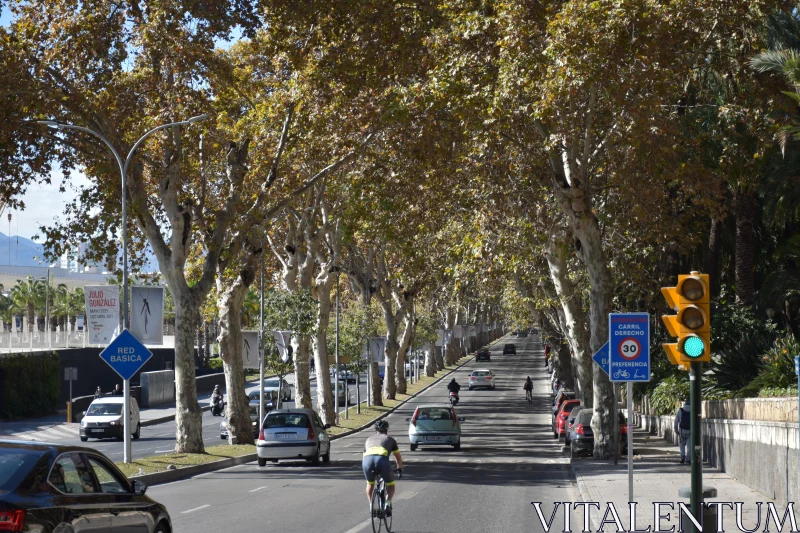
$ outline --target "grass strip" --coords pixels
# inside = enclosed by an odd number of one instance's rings
[[[207,447],[204,454],[184,453],[163,454],[137,459],[130,463],[116,463],[117,467],[128,477],[136,475],[148,474],[167,470],[169,465],[173,465],[177,468],[185,467],[208,463],[224,459],[255,453],[257,448],[253,445],[218,445]]]
[[[378,418],[406,400],[411,396],[428,387],[445,374],[453,370],[473,356],[469,355],[458,360],[455,365],[445,367],[444,369],[437,372],[434,377],[422,376],[419,381],[408,385],[406,394],[396,394],[396,399],[393,400],[383,399],[383,406],[371,406],[367,407],[362,404],[361,409],[361,414],[357,413],[357,407],[353,406],[348,409],[348,418],[345,420],[343,412],[339,417],[339,425],[331,427],[328,431],[330,435],[337,435],[363,426]],[[442,403],[446,402],[448,398],[443,398]]]

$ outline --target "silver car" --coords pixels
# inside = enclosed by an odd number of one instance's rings
[[[453,446],[455,450],[459,450],[461,445],[461,423],[466,420],[457,416],[455,411],[450,405],[422,405],[417,407],[412,417],[406,419],[409,423],[409,432],[410,450],[415,451],[419,445],[448,445]]]
[[[249,406],[249,415],[253,430],[253,437],[257,436],[258,432],[258,399],[253,400],[252,397]],[[224,440],[228,439],[227,419],[223,418],[220,424],[220,438]],[[264,412],[269,412],[273,404],[269,403],[264,406]]]
[[[264,389],[265,393],[274,391],[278,392],[280,387],[280,392],[282,401],[292,401],[291,385],[284,379],[283,381],[276,377],[275,377],[273,378],[265,379],[264,384]]]
[[[473,371],[469,378],[468,388],[470,391],[479,387],[489,388],[495,391],[496,387],[496,380],[491,370],[487,369],[478,369]]]
[[[293,460],[302,459],[309,461],[316,466],[322,462],[329,463],[331,443],[326,431],[331,425],[323,424],[316,412],[311,409],[281,409],[272,411],[265,417],[258,436],[257,444],[258,465],[264,467],[267,461],[276,462],[281,459],[289,459]]]

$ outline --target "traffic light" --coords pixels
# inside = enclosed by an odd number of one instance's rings
[[[677,287],[665,287],[661,289],[670,307],[677,312],[677,315],[664,315],[662,318],[671,336],[679,338],[676,343],[662,345],[672,363],[688,369],[691,362],[710,362],[710,310],[709,275],[692,272],[688,275],[679,275]]]

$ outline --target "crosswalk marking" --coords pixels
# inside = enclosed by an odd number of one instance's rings
[[[44,428],[22,428],[22,430],[15,432],[0,432],[0,436],[10,438],[23,440],[40,441],[63,440],[67,438],[74,438],[78,436],[78,429],[77,424],[60,424]]]

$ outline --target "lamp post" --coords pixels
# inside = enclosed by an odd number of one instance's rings
[[[170,127],[187,125],[209,119],[209,115],[203,114],[186,120],[161,125],[153,128],[140,137],[130,150],[124,162],[119,152],[105,136],[89,128],[47,120],[36,121],[38,123],[56,129],[62,130],[71,129],[91,134],[104,143],[111,151],[119,167],[121,175],[122,207],[122,218],[121,222],[122,232],[123,278],[122,290],[123,294],[123,329],[128,329],[128,268],[127,245],[127,203],[126,199],[127,185],[127,172],[135,152],[147,137],[156,132]],[[131,447],[130,416],[123,416],[124,451],[123,458],[125,463],[131,463]],[[124,404],[123,409],[125,413],[130,413],[130,380],[124,380]]]

